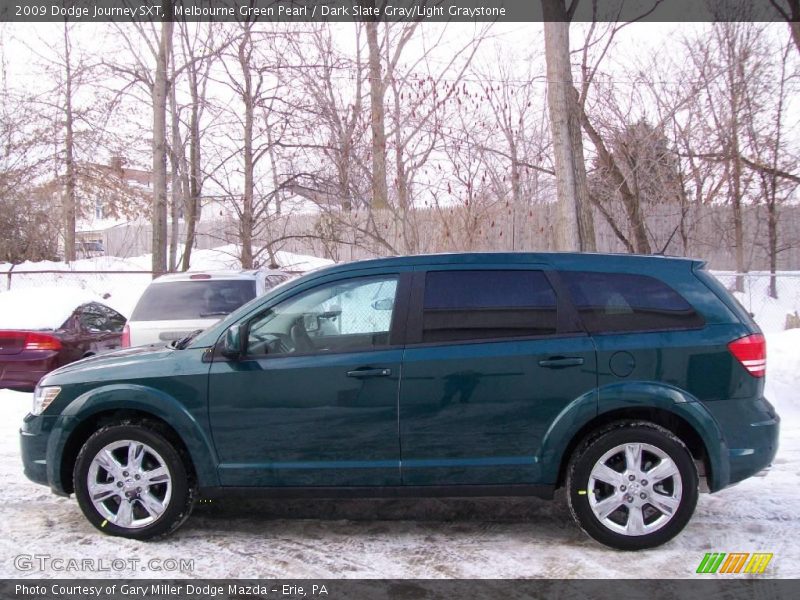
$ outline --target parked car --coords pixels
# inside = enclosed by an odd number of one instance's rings
[[[154,280],[148,287],[138,301],[125,330],[123,341],[124,347],[176,341],[198,329],[205,329],[247,302],[289,279],[291,275],[277,270],[247,270],[241,271],[189,272],[164,275]]]
[[[92,295],[81,291],[54,288],[22,290],[0,294],[0,388],[8,388],[26,391],[32,391],[39,380],[47,373],[61,366],[101,352],[120,348],[125,317],[99,301],[91,300]]]
[[[62,495],[74,493],[87,520],[107,534],[143,539],[171,532],[186,519],[195,497],[234,493],[286,495],[529,495],[549,497],[562,486],[576,522],[594,539],[617,549],[644,549],[664,543],[683,530],[695,508],[701,481],[713,493],[767,469],[777,451],[779,418],[764,396],[765,340],[752,318],[699,261],[658,257],[566,254],[463,254],[393,258],[338,265],[299,278],[238,309],[212,327],[169,348],[128,350],[61,368],[41,381],[21,433],[26,476]]]
[[[79,258],[91,258],[105,255],[105,248],[102,240],[81,240],[76,242],[76,253]]]

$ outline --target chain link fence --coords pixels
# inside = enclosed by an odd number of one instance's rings
[[[762,329],[766,332],[781,331],[787,329],[800,328],[800,272],[778,272],[773,275],[768,272],[754,272],[742,273],[718,271],[711,271],[751,314]]]

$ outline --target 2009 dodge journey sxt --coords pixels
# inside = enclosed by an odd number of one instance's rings
[[[246,304],[213,327],[165,347],[139,347],[83,360],[51,373],[40,382],[20,434],[26,476],[62,495],[74,493],[87,519],[105,533],[143,539],[172,532],[186,519],[197,496],[239,492],[317,495],[550,495],[561,486],[577,523],[594,539],[618,549],[642,549],[662,544],[680,532],[694,511],[701,482],[713,493],[769,467],[777,448],[779,417],[763,395],[766,364],[765,340],[750,316],[697,260],[593,254],[459,254],[378,259],[335,266],[308,274]]]

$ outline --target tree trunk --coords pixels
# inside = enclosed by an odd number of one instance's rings
[[[734,234],[735,256],[737,276],[735,285],[738,292],[744,292],[744,279],[741,274],[745,272],[744,249],[744,237],[742,207],[742,193],[741,189],[742,177],[742,166],[740,156],[740,149],[738,133],[738,103],[735,96],[732,100],[732,113],[733,121],[731,129],[732,136],[731,140],[732,146],[730,155],[732,159],[731,201],[734,224]]]
[[[776,271],[777,271],[777,261],[778,247],[777,249],[778,236],[777,225],[778,219],[776,198],[772,197],[767,203],[768,215],[768,247],[770,275],[769,292],[769,296],[776,299],[778,298]]]
[[[196,77],[190,77],[192,101],[189,136],[189,181],[185,188],[188,194],[185,207],[185,215],[186,235],[181,268],[184,272],[190,268],[191,253],[195,242],[196,227],[199,216],[202,189],[201,182],[200,118],[199,112],[200,108],[200,100]]]
[[[547,95],[555,159],[558,209],[555,231],[555,250],[570,250],[594,251],[596,247],[583,152],[579,114],[578,95],[573,84],[569,51],[569,27],[568,16],[562,0],[542,0],[543,13],[546,20],[544,24],[548,86]]]
[[[172,74],[169,94],[171,122],[171,151],[170,155],[171,175],[170,233],[169,242],[169,268],[170,272],[177,270],[177,253],[179,233],[179,207],[184,203],[184,196],[180,176],[180,161],[183,155],[180,137],[176,95],[174,56],[171,61],[171,70]]]
[[[240,223],[241,261],[243,269],[253,269],[253,262],[252,234],[253,229],[254,175],[254,152],[253,148],[254,102],[252,86],[252,78],[249,57],[249,53],[252,49],[251,44],[251,31],[247,25],[239,50],[239,58],[242,71],[243,99],[245,111],[244,120],[244,146],[243,150],[244,168],[244,185]]]
[[[152,269],[154,278],[167,271],[167,190],[166,141],[166,111],[168,88],[167,68],[171,47],[173,22],[163,21],[161,25],[161,31],[152,96],[153,106],[153,187],[152,210]]]
[[[64,260],[69,263],[76,260],[76,179],[74,153],[74,119],[72,103],[73,85],[73,77],[71,61],[71,51],[67,23],[64,23],[64,42],[65,54],[64,58],[66,70],[65,77],[65,162],[66,172],[65,191],[63,199],[64,239]]]
[[[372,145],[372,208],[381,209],[388,207],[388,194],[386,168],[386,146],[384,96],[385,96],[384,84],[381,71],[381,59],[378,38],[378,22],[373,20],[365,23],[369,54],[369,67],[370,89]]]

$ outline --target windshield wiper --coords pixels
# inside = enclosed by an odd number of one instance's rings
[[[230,311],[214,311],[210,312],[200,313],[200,317],[221,316],[227,315],[230,314]]]
[[[197,329],[192,332],[186,336],[172,343],[173,348],[180,350],[184,349],[193,339],[203,331],[203,329]]]

